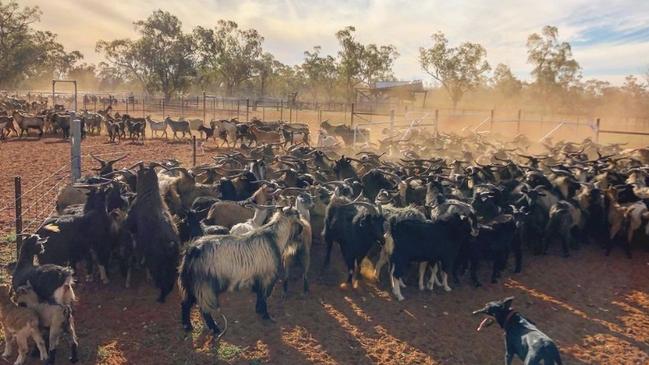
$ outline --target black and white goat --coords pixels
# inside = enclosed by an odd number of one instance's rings
[[[42,301],[51,301],[63,305],[69,305],[76,300],[76,297],[73,288],[74,279],[73,272],[71,268],[50,264],[46,264],[38,266],[34,265],[34,256],[38,255],[44,251],[43,244],[47,242],[47,239],[43,239],[37,235],[32,235],[23,241],[17,263],[12,276],[12,288],[15,289],[30,282],[34,290]]]
[[[300,249],[301,240],[295,238],[302,234],[302,226],[299,222],[300,216],[293,208],[285,208],[275,213],[267,224],[243,236],[206,236],[198,239],[188,248],[180,263],[178,283],[182,299],[181,315],[183,327],[187,331],[191,331],[190,312],[194,304],[198,304],[207,326],[219,338],[224,334],[214,321],[212,316],[219,308],[218,298],[224,292],[251,288],[257,294],[256,311],[265,319],[271,319],[267,309],[267,300],[279,276],[284,261]]]

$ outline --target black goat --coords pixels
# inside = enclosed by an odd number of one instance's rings
[[[391,280],[393,293],[399,301],[404,299],[400,290],[402,278],[406,273],[410,262],[420,262],[441,263],[443,285],[447,291],[451,289],[447,285],[447,273],[452,271],[461,249],[461,242],[458,242],[458,236],[465,232],[470,223],[463,216],[452,216],[447,220],[440,220],[436,221],[404,220],[391,225],[389,235],[386,241],[386,246],[393,246],[388,251],[391,267]],[[435,279],[436,272],[434,271],[430,281]]]
[[[157,175],[155,169],[159,164],[151,163],[147,168],[141,163],[137,176],[137,196],[129,211],[125,226],[135,237],[137,252],[144,258],[147,268],[152,276],[157,287],[160,291],[157,301],[163,303],[173,287],[177,272],[176,268],[178,264],[180,253],[180,239],[175,225],[167,207],[160,195]]]
[[[32,235],[23,241],[20,252],[17,264],[13,271],[12,280],[12,287],[14,290],[20,286],[30,283],[36,293],[42,301],[51,301],[63,305],[69,305],[76,299],[72,284],[74,283],[73,272],[71,268],[50,264],[45,264],[38,266],[34,266],[34,256],[40,254],[44,249],[43,244],[47,242],[47,238],[43,239],[36,235]]]
[[[324,267],[329,265],[333,243],[338,241],[348,270],[346,284],[351,284],[362,261],[374,245],[382,243],[385,230],[384,226],[385,220],[376,207],[368,203],[352,202],[345,198],[333,198],[328,206],[326,211],[322,237],[327,246],[327,250]],[[357,287],[357,281],[353,280],[353,286]]]
[[[78,262],[85,260],[88,268],[87,276],[92,274],[93,264],[97,264],[102,282],[107,283],[108,279],[106,272],[106,268],[109,262],[113,243],[110,236],[110,228],[112,223],[106,208],[106,189],[100,185],[89,185],[76,185],[76,187],[90,189],[89,195],[81,213],[65,215],[48,219],[37,232],[40,236],[49,237],[44,252],[38,256],[41,263],[51,263],[60,265],[69,264],[74,268]]]

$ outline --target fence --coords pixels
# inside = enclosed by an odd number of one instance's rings
[[[442,132],[470,131],[508,136],[525,134],[532,140],[542,141],[552,138],[577,141],[587,137],[593,137],[604,142],[631,142],[638,145],[646,145],[645,131],[649,130],[649,118],[618,116],[598,116],[582,114],[561,114],[519,109],[439,108],[432,106],[425,108],[406,103],[392,103],[364,102],[347,104],[334,102],[324,103],[271,98],[234,98],[207,94],[188,96],[172,99],[157,98],[126,92],[117,93],[81,92],[79,96],[79,108],[95,111],[111,106],[114,111],[142,117],[148,115],[159,120],[165,117],[208,120],[237,118],[241,120],[256,118],[263,120],[280,120],[307,123],[316,128],[324,120],[352,125],[359,124],[364,128],[376,129],[375,127],[390,125],[390,113],[394,112],[397,125],[392,128],[403,128],[398,122],[409,123],[408,113],[427,113],[435,115],[435,129]],[[70,107],[73,103],[71,93],[44,91],[25,91],[21,94],[29,101],[46,98]],[[594,126],[597,119],[601,119],[600,126]]]

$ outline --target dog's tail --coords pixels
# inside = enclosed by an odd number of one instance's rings
[[[551,364],[562,365],[562,362],[558,348],[553,342],[551,342],[548,347],[548,351],[546,351],[546,354],[544,359],[544,363],[547,364]]]

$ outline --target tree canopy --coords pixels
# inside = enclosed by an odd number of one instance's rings
[[[475,43],[465,42],[456,47],[449,47],[447,37],[441,32],[437,32],[432,36],[433,44],[432,48],[420,48],[420,55],[419,59],[422,69],[436,80],[442,84],[452,101],[455,108],[466,92],[474,89],[484,81],[486,73],[491,69],[486,59],[486,51],[482,45]]]
[[[57,41],[56,35],[50,32],[35,30],[32,26],[40,21],[41,13],[38,7],[25,7],[21,8],[17,2],[12,0],[7,3],[0,2],[0,87],[14,87],[28,80],[33,81],[51,80],[66,74],[84,56],[78,51],[67,52],[62,44]]]

